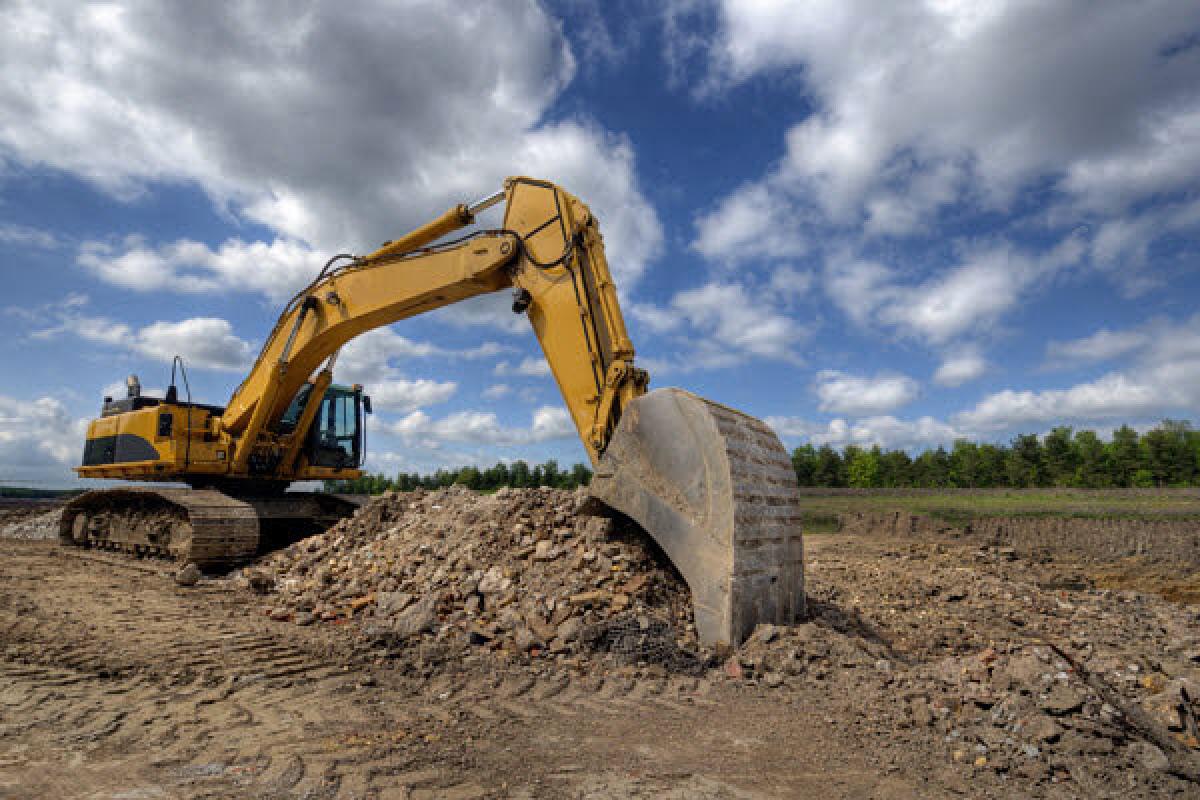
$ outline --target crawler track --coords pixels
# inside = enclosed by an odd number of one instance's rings
[[[332,496],[300,493],[266,497],[237,498],[216,490],[168,489],[140,487],[91,491],[73,500],[64,508],[58,536],[63,544],[114,550],[136,555],[163,557],[182,562],[193,562],[203,569],[219,569],[242,563],[254,557],[267,544],[265,535],[277,531],[281,526],[294,525],[300,533],[311,533],[329,526],[353,511],[353,505]]]

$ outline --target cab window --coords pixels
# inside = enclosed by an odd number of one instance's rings
[[[326,392],[312,430],[312,450],[310,460],[313,465],[346,468],[355,468],[361,463],[360,422],[358,396],[354,391],[331,386]]]

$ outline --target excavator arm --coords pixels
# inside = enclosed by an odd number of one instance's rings
[[[275,429],[300,389],[316,375],[315,387],[327,388],[339,348],[365,332],[478,295],[514,287],[514,310],[526,312],[592,463],[596,465],[626,405],[646,390],[648,375],[634,366],[634,350],[627,334],[595,218],[582,202],[554,184],[525,178],[510,178],[503,191],[470,208],[461,205],[414,232],[317,279],[286,306],[247,378],[234,394],[218,422],[218,430],[236,441],[230,472],[245,472],[256,447],[279,448],[281,438]],[[449,244],[429,246],[431,242],[473,222],[477,211],[501,200],[506,202],[502,229],[483,231]],[[283,446],[291,457],[306,428],[302,423]],[[285,471],[293,461],[274,459]],[[310,407],[321,398],[316,391],[308,399]]]

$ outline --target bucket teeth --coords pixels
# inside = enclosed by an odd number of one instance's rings
[[[590,486],[591,497],[636,521],[662,547],[688,583],[692,593],[698,637],[706,644],[741,644],[759,623],[792,624],[805,610],[799,492],[790,459],[775,433],[759,420],[676,388],[658,389],[634,400],[624,412]]]

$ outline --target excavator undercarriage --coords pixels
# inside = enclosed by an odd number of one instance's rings
[[[60,540],[65,544],[116,550],[135,555],[171,558],[182,563],[192,562],[204,570],[224,569],[244,563],[257,555],[323,531],[354,511],[356,505],[335,495],[315,493],[282,493],[275,495],[240,498],[215,489],[126,487],[88,492],[72,500],[64,508],[60,524]]]

